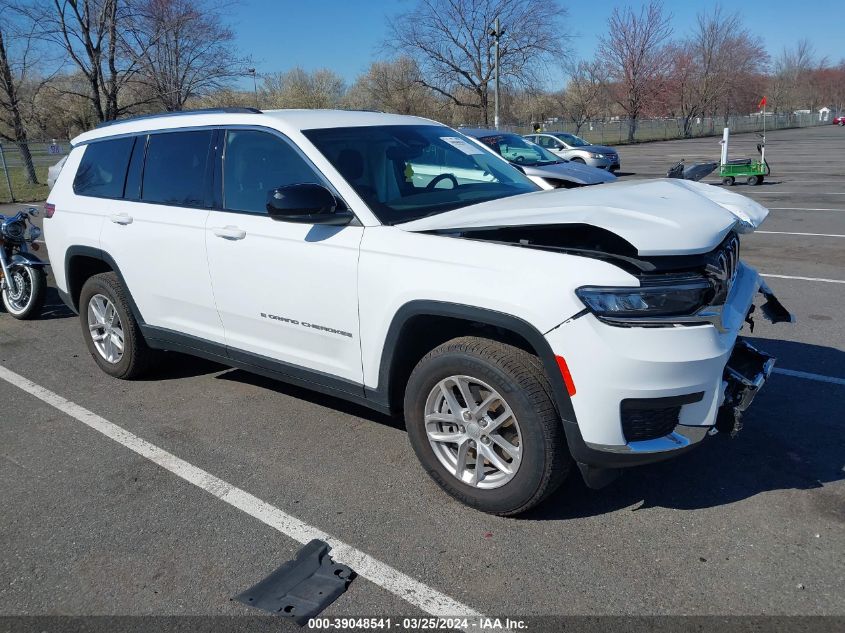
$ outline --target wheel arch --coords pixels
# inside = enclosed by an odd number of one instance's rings
[[[394,316],[385,338],[379,368],[378,388],[369,396],[381,398],[391,410],[401,411],[404,387],[411,372],[421,358],[439,344],[458,336],[469,335],[484,336],[520,347],[540,358],[552,388],[552,394],[558,413],[564,421],[575,422],[574,410],[551,347],[541,332],[528,322],[516,316],[480,307],[439,301],[417,300],[403,305]]]
[[[78,313],[80,295],[85,282],[91,277],[98,274],[109,272],[114,272],[118,277],[123,285],[134,316],[140,325],[144,322],[131,294],[123,276],[117,264],[110,254],[100,249],[87,246],[76,245],[68,248],[65,254],[65,272],[67,287],[67,296],[62,297],[71,309]]]

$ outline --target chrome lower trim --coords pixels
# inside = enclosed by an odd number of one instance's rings
[[[589,448],[599,451],[611,453],[640,454],[665,453],[686,448],[703,440],[713,426],[692,426],[678,424],[671,434],[655,439],[631,442],[623,445],[606,445],[587,442]]]

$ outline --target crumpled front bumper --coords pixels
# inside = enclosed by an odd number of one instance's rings
[[[587,480],[596,471],[640,465],[670,458],[696,446],[715,428],[734,436],[741,427],[741,417],[772,372],[774,358],[755,349],[738,335],[744,323],[753,324],[753,317],[760,314],[772,322],[790,322],[794,320],[754,269],[741,265],[727,303],[713,314],[709,325],[677,325],[673,327],[620,327],[603,323],[591,315],[585,315],[546,335],[554,351],[565,358],[578,391],[571,399],[577,422],[563,421],[571,451]],[[664,434],[641,439],[628,437],[623,420],[625,403],[649,407],[649,400],[657,409],[677,408],[677,423]]]
[[[776,359],[772,356],[755,348],[741,337],[736,344],[725,368],[723,379],[724,391],[724,401],[718,412],[715,427],[719,432],[726,432],[733,438],[742,428],[742,415],[748,408],[769,377],[775,365]]]

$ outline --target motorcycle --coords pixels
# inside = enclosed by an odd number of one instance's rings
[[[0,293],[3,305],[10,315],[17,319],[23,320],[36,318],[40,313],[46,297],[47,284],[45,268],[48,264],[37,257],[30,250],[39,250],[39,245],[34,243],[41,234],[41,229],[32,222],[32,218],[38,215],[38,209],[33,207],[9,217],[0,214]]]

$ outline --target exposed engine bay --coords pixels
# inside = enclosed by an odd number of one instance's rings
[[[642,256],[630,242],[606,229],[585,224],[553,224],[549,225],[522,225],[502,227],[436,230],[428,233],[465,239],[487,241],[515,246],[563,253],[607,261],[635,276],[644,284],[691,279],[707,279],[713,291],[706,298],[707,305],[719,305],[725,302],[732,282],[738,269],[740,244],[738,236],[731,230],[719,246],[707,253],[684,255]],[[790,322],[794,319],[765,284],[761,281],[760,292],[766,300],[761,307],[762,315],[773,323]],[[746,319],[753,331],[752,316],[755,308],[753,304]]]

